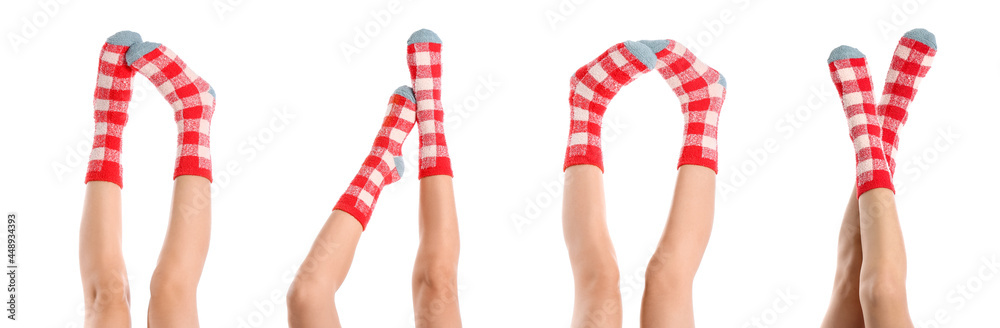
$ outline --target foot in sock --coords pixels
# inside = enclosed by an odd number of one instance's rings
[[[201,176],[212,182],[210,147],[210,126],[215,104],[215,91],[207,82],[192,71],[173,51],[158,43],[142,42],[132,46],[126,55],[128,65],[149,79],[174,110],[178,131],[178,144],[174,178],[183,175],[192,175]]]
[[[853,141],[856,153],[857,169],[857,193],[858,197],[869,190],[877,188],[885,188],[893,190],[892,178],[883,148],[881,128],[874,101],[872,80],[869,75],[865,56],[857,49],[847,46],[840,46],[832,51],[828,59],[828,63],[832,79],[842,100],[843,107],[847,118],[850,131],[850,136]]]
[[[373,210],[383,187],[399,180],[403,173],[404,168],[401,153],[401,145],[412,129],[415,121],[416,109],[415,99],[412,89],[406,86],[400,86],[390,98],[387,111],[381,127],[371,149],[362,166],[346,191],[341,197],[334,208],[351,214],[365,229],[370,219]]]
[[[443,120],[444,113],[441,98],[441,40],[433,31],[422,29],[413,33],[407,41],[407,59],[417,106],[416,118],[420,135],[419,150],[420,165],[418,179],[435,175],[444,175],[453,176],[450,159],[445,138]]]
[[[100,55],[97,83],[94,95],[94,107],[95,131],[94,142],[88,165],[88,171],[84,183],[92,181],[105,181],[114,183],[122,187],[122,169],[120,160],[121,150],[121,140],[123,129],[127,121],[127,111],[132,92],[131,82],[135,72],[126,63],[126,53],[132,45],[142,42],[140,35],[130,31],[121,31],[109,37],[103,46]]]
[[[717,131],[720,113],[726,94],[726,80],[719,72],[703,63],[689,50],[681,44],[672,40],[642,40],[641,42],[649,47],[657,56],[656,68],[680,100],[682,112],[685,116],[684,133],[684,142],[678,164],[678,168],[684,165],[699,165],[709,168],[718,173]]]
[[[608,104],[621,88],[630,83],[639,76],[653,69],[656,63],[655,54],[650,48],[639,42],[627,41],[613,46],[591,62],[578,69],[570,79],[570,91],[571,123],[564,165],[564,170],[574,165],[589,164],[604,170],[601,143],[601,124]]]
[[[898,148],[899,139],[897,133],[907,119],[907,107],[914,97],[920,82],[929,70],[937,49],[935,35],[924,29],[915,29],[906,33],[900,40],[895,50],[886,79],[881,100],[876,109],[882,128],[882,146],[885,152],[891,174],[895,173],[895,155]]]

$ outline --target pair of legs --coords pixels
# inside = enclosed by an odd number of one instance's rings
[[[147,327],[198,327],[196,300],[196,289],[203,269],[209,246],[211,219],[210,183],[205,177],[186,175],[176,178],[175,183],[168,230],[150,284],[150,298]],[[85,299],[85,327],[131,327],[129,285],[122,251],[121,232],[121,188],[113,182],[92,181],[87,183],[83,214],[80,231],[80,263]]]
[[[714,215],[715,172],[703,166],[684,165],[679,168],[671,210],[658,246],[647,267],[641,314],[641,325],[645,327],[693,327],[692,284],[709,239]],[[619,287],[619,273],[614,249],[607,229],[602,171],[594,165],[574,165],[565,170],[565,192],[563,208],[564,235],[569,252],[575,281],[575,296],[572,327],[620,327],[622,319],[621,299]]]
[[[859,198],[855,187],[848,203],[839,235],[837,268],[832,299],[821,327],[913,327],[908,311],[905,290],[906,258],[902,234],[896,210],[894,194],[888,189],[880,188],[866,192]]]
[[[413,301],[417,327],[460,327],[457,287],[457,268],[459,252],[459,237],[453,187],[451,176],[437,175],[420,179],[419,231],[420,243],[413,270]],[[290,327],[340,327],[339,318],[335,305],[335,294],[347,276],[363,227],[352,215],[340,210],[334,210],[321,230],[293,282],[287,295]]]

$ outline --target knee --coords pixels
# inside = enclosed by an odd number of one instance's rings
[[[413,275],[413,285],[416,290],[418,288],[428,290],[435,294],[457,293],[457,269],[455,265],[450,263],[429,263],[431,264],[422,265],[416,268]]]
[[[178,299],[194,299],[196,294],[197,285],[198,283],[197,279],[190,279],[166,272],[156,270],[152,275],[149,288],[151,300]]]
[[[318,282],[295,277],[286,294],[286,303],[289,310],[291,311],[304,308],[315,304],[326,303],[320,301],[327,300],[333,300],[335,294],[335,290],[331,291]]]
[[[672,261],[668,256],[663,256],[655,253],[646,267],[645,276],[646,286],[672,288],[670,289],[693,285],[694,272],[688,270],[682,265],[676,261]]]
[[[128,309],[130,305],[130,294],[128,281],[126,276],[122,275],[108,275],[103,277],[98,278],[91,282],[85,284],[86,297],[85,302],[90,310],[96,313],[101,313],[109,310],[122,309]]]
[[[581,272],[575,275],[575,283],[578,289],[582,289],[591,293],[606,294],[619,294],[620,273],[616,264],[610,265],[603,265],[590,268],[584,272]]]
[[[906,295],[905,290],[905,284],[903,280],[883,273],[876,273],[876,274],[862,278],[859,285],[859,296],[862,303],[865,307],[877,307],[883,304],[889,304],[899,302],[905,302]]]

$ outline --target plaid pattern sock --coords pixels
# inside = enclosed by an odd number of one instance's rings
[[[651,49],[642,43],[629,41],[614,45],[597,58],[577,70],[570,80],[570,92],[569,101],[571,109],[571,123],[564,165],[564,170],[574,165],[589,164],[604,170],[601,143],[601,124],[608,104],[621,88],[630,83],[642,74],[654,68],[656,59]]]
[[[719,72],[705,64],[683,45],[673,40],[659,40],[647,41],[642,41],[657,54],[656,68],[680,100],[681,108],[685,118],[684,131],[684,141],[677,167],[685,165],[699,165],[709,168],[718,173],[717,129],[720,113],[726,94],[726,80]]]
[[[872,189],[879,188],[886,188],[894,191],[892,178],[883,148],[881,127],[874,102],[872,81],[869,75],[865,57],[859,50],[846,46],[840,46],[832,51],[828,60],[831,76],[841,98],[856,152],[857,168],[857,197]]]
[[[131,82],[135,72],[126,64],[125,55],[131,45],[141,42],[141,37],[137,33],[129,31],[121,31],[109,37],[103,46],[100,54],[98,74],[94,97],[94,108],[95,130],[93,146],[88,165],[88,171],[84,182],[97,181],[105,181],[114,183],[122,187],[122,169],[120,161],[122,132],[127,120],[127,111],[132,92]]]
[[[882,128],[882,147],[886,152],[890,173],[894,174],[896,165],[895,158],[899,140],[897,133],[908,117],[907,108],[917,91],[917,87],[929,70],[937,49],[935,35],[924,29],[915,29],[906,33],[900,40],[894,53],[886,79],[881,100],[876,108]]]
[[[172,51],[159,43],[144,42],[132,46],[126,54],[128,64],[135,70],[147,77],[164,97],[174,110],[178,131],[177,158],[175,164],[174,178],[183,175],[192,175],[201,176],[212,182],[210,147],[210,125],[216,101],[214,89],[203,79],[196,74]]]
[[[416,113],[415,99],[411,88],[407,86],[400,86],[390,98],[387,111],[381,127],[370,151],[361,168],[335,206],[333,210],[341,210],[350,214],[359,221],[364,230],[367,225],[378,198],[383,187],[399,180],[402,175],[404,167],[401,155],[401,146],[413,127]]]
[[[407,41],[407,60],[416,101],[417,112],[416,116],[420,137],[419,141],[420,157],[419,179],[429,176],[438,175],[444,175],[453,176],[444,131],[443,119],[444,113],[441,98],[441,41],[435,33],[426,29],[421,29],[413,33]]]

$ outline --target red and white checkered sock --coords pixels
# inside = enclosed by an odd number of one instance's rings
[[[892,178],[883,148],[881,127],[874,102],[872,82],[868,70],[865,57],[861,52],[854,48],[847,46],[840,46],[832,51],[828,60],[829,67],[832,79],[840,95],[849,126],[850,134],[855,147],[857,164],[857,193],[858,197],[871,189],[882,188],[893,190]]]
[[[571,123],[564,165],[564,170],[574,165],[589,164],[604,170],[601,143],[601,124],[608,104],[621,88],[630,83],[644,73],[654,68],[656,59],[654,53],[645,45],[639,42],[627,41],[613,46],[591,62],[578,69],[571,78],[569,102],[571,109]]]
[[[881,138],[888,162],[890,173],[894,174],[896,165],[895,158],[899,140],[897,133],[907,119],[907,108],[915,95],[920,82],[929,70],[936,52],[936,40],[933,34],[924,29],[915,29],[906,33],[900,40],[895,51],[885,83],[881,100],[876,109],[880,120],[882,131]]]
[[[443,121],[444,112],[441,100],[441,41],[435,33],[426,29],[422,29],[413,33],[407,43],[407,59],[417,106],[416,119],[420,134],[419,151],[420,162],[419,179],[429,176],[438,175],[444,175],[453,176],[445,137]]]
[[[381,127],[370,151],[361,168],[335,206],[333,210],[341,210],[350,214],[359,221],[364,230],[367,226],[376,203],[383,187],[399,180],[403,173],[403,161],[401,155],[401,146],[412,129],[415,121],[416,107],[412,89],[407,86],[400,86],[390,98],[387,111]]]
[[[103,181],[112,182],[122,187],[122,169],[120,161],[122,132],[127,120],[127,111],[132,92],[131,82],[135,72],[126,63],[125,54],[131,45],[141,42],[141,37],[137,33],[129,31],[121,31],[109,37],[103,46],[100,54],[98,76],[94,96],[94,106],[95,132],[93,146],[88,165],[88,171],[84,182],[97,181]]]
[[[718,173],[718,160],[717,137],[719,117],[726,94],[726,80],[719,72],[705,64],[683,45],[673,40],[659,40],[642,41],[656,53],[657,61],[656,68],[679,98],[682,111],[685,117],[684,132],[684,140],[677,168],[684,165],[697,165],[707,167]]]
[[[132,46],[126,55],[128,63],[132,68],[148,78],[163,96],[174,110],[178,131],[177,158],[175,164],[174,178],[183,175],[192,175],[201,176],[212,182],[210,146],[210,126],[216,99],[214,89],[203,79],[196,74],[172,51],[159,43],[144,42]]]

